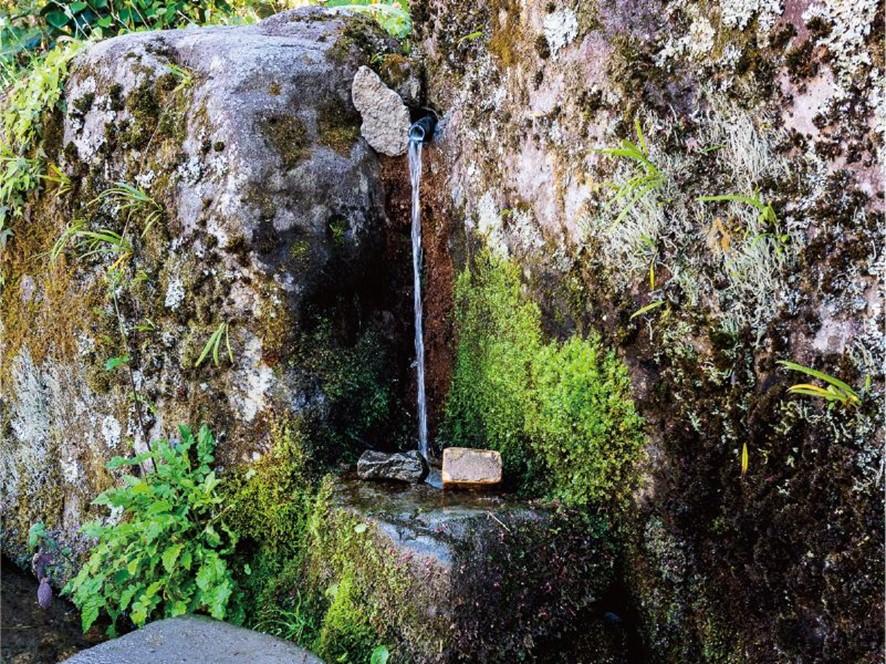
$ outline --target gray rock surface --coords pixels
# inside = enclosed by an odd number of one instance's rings
[[[417,450],[403,453],[389,453],[367,450],[359,458],[357,466],[358,474],[361,479],[374,480],[393,480],[409,482],[418,482],[426,475],[427,471],[426,463]]]
[[[80,545],[79,526],[97,513],[90,501],[116,479],[102,470],[111,456],[144,449],[148,440],[174,434],[179,423],[208,422],[222,440],[216,456],[222,467],[254,462],[272,446],[270,421],[316,410],[322,420],[337,406],[323,395],[323,385],[292,357],[356,343],[339,330],[381,331],[390,315],[387,280],[396,268],[383,256],[387,219],[377,157],[359,136],[360,118],[349,97],[357,67],[388,47],[389,41],[371,18],[308,8],[281,13],[254,25],[133,33],[90,45],[73,61],[64,96],[64,112],[56,115],[46,133],[56,137],[47,154],[75,183],[70,193],[29,212],[29,229],[47,240],[22,259],[35,267],[9,271],[7,290],[23,296],[0,301],[0,480],[4,551],[23,561],[29,525],[42,519],[54,538],[76,550]],[[135,246],[126,274],[140,276],[118,292],[122,319],[118,325],[104,278],[111,261],[68,254],[64,270],[54,270],[41,257],[75,217],[125,233],[126,215],[115,206],[90,203],[118,181],[142,188],[163,210],[148,232],[128,228]],[[134,402],[125,372],[104,371],[106,357],[121,353],[120,324],[126,327],[139,401],[153,403],[152,413]],[[226,321],[232,354],[194,368],[201,350],[219,324]],[[303,338],[318,320],[328,322],[332,332],[315,342]],[[133,214],[133,224],[141,224],[145,214]]]
[[[364,66],[357,71],[352,84],[352,97],[354,105],[362,116],[361,134],[375,150],[389,156],[397,156],[405,153],[408,143],[408,132],[410,125],[409,111],[398,94],[386,86],[379,76],[368,67]]]
[[[440,491],[423,483],[411,485],[344,480],[335,485],[309,551],[318,587],[323,589],[346,579],[365,590],[354,610],[357,614],[381,616],[402,661],[441,664],[455,661],[478,662],[504,662],[543,659],[545,646],[553,637],[593,643],[606,657],[578,647],[589,659],[571,661],[618,662],[608,644],[621,636],[596,619],[598,605],[613,581],[615,565],[614,550],[605,540],[594,537],[574,516],[511,497],[488,493]]]
[[[242,664],[247,662],[257,664],[322,664],[322,660],[290,642],[251,630],[201,616],[182,616],[153,622],[136,631],[85,650],[64,661],[64,664]]]

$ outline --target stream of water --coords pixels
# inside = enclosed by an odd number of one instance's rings
[[[417,396],[419,451],[425,459],[428,459],[428,431],[425,386],[425,366],[423,332],[423,321],[421,287],[421,266],[422,260],[420,202],[420,187],[422,172],[422,145],[425,132],[417,126],[410,130],[408,155],[412,192],[411,231],[413,262],[414,290],[414,320],[417,381]]]

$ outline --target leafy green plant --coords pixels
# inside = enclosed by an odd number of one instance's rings
[[[230,343],[229,334],[229,327],[226,322],[222,322],[213,332],[203,348],[194,366],[196,369],[211,355],[214,364],[219,367],[220,361],[220,350],[223,339],[229,360],[233,364],[234,358]]]
[[[398,39],[404,39],[412,33],[412,23],[410,15],[408,2],[404,0],[329,0],[321,4],[327,7],[338,7],[369,14],[388,34]]]
[[[107,359],[105,363],[105,371],[112,371],[119,367],[124,366],[128,364],[130,360],[130,356],[115,356]]]
[[[218,488],[220,482],[211,468],[215,441],[208,427],[203,425],[195,437],[186,425],[179,428],[180,440],[172,443],[165,440],[154,441],[151,450],[130,458],[116,457],[107,464],[110,471],[151,461],[153,467],[142,477],[126,475],[122,486],[105,490],[92,503],[123,512],[118,521],[93,522],[84,526],[83,533],[96,540],[88,561],[63,590],[79,608],[84,633],[103,612],[111,619],[110,634],[114,634],[119,620],[126,615],[137,627],[158,616],[170,617],[204,610],[217,619],[225,618],[235,587],[226,559],[233,550],[237,536],[221,521],[223,497]]]
[[[602,154],[627,160],[634,165],[634,174],[616,188],[613,203],[620,205],[620,211],[616,219],[616,223],[621,222],[639,200],[649,193],[661,188],[665,181],[664,173],[651,161],[648,148],[639,119],[635,119],[636,142],[626,139],[622,140],[619,147],[613,148],[604,148],[596,150]]]
[[[232,7],[223,0],[202,0],[198,2],[181,0],[52,0],[43,7],[40,15],[48,33],[53,37],[63,35],[86,37],[96,33],[104,37],[141,28],[165,29],[193,23],[204,24],[232,12]]]
[[[39,520],[31,525],[28,531],[28,545],[31,550],[37,549],[40,545],[44,538],[46,538],[48,533],[44,523]]]
[[[808,383],[795,384],[788,389],[788,393],[815,397],[824,399],[830,402],[836,402],[847,407],[856,407],[860,405],[861,399],[856,391],[845,382],[827,373],[810,368],[788,360],[782,360],[777,363],[790,370],[795,371],[820,380],[826,383],[826,387]]]
[[[370,664],[387,664],[390,657],[390,651],[386,645],[380,645],[373,649],[370,658]]]

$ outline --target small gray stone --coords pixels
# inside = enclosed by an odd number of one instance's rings
[[[354,77],[351,90],[353,103],[362,116],[361,134],[373,149],[389,156],[397,156],[405,153],[408,143],[408,133],[411,123],[408,109],[398,94],[386,86],[379,76],[366,66],[361,66]]]
[[[363,479],[395,480],[409,482],[418,482],[425,476],[427,469],[425,462],[421,455],[416,451],[392,454],[368,450],[363,453],[358,461],[358,476]]]

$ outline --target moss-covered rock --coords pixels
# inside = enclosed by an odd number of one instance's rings
[[[408,370],[395,313],[409,301],[401,296],[401,270],[384,259],[384,250],[407,239],[389,236],[377,158],[359,137],[349,91],[356,69],[392,43],[371,20],[314,8],[282,13],[256,25],[131,34],[89,45],[72,64],[59,112],[49,112],[42,151],[59,169],[58,182],[32,195],[24,222],[3,252],[5,282],[0,297],[0,446],[2,457],[4,551],[24,556],[27,528],[39,519],[74,557],[82,544],[77,528],[94,513],[90,500],[118,478],[104,469],[111,456],[129,454],[185,422],[209,422],[219,436],[218,471],[232,475],[249,464],[264,473],[263,457],[293,454],[282,433],[296,419],[311,430],[311,458],[335,463],[368,445],[393,447],[397,444],[399,379]],[[280,524],[273,512],[278,488],[242,488],[261,507],[241,514],[244,534],[251,538],[259,525]]]
[[[613,349],[629,368],[632,402],[647,424],[647,465],[620,519],[629,554],[630,580],[646,638],[647,661],[875,661],[882,651],[882,468],[883,315],[879,245],[883,246],[883,183],[873,176],[883,138],[877,127],[883,60],[874,35],[883,28],[883,9],[867,0],[846,11],[842,3],[676,2],[499,2],[470,5],[445,0],[413,2],[417,40],[426,56],[428,101],[448,120],[436,153],[434,190],[449,194],[435,201],[434,220],[447,238],[476,238],[513,262],[523,291],[502,291],[505,301],[525,301],[510,317],[497,317],[491,306],[476,321],[489,332],[462,339],[456,363],[476,378],[487,365],[489,380],[454,381],[450,400],[463,405],[471,391],[501,417],[485,419],[481,408],[460,419],[476,443],[527,450],[494,428],[517,432],[528,399],[523,390],[527,352],[539,345],[522,321],[533,307],[546,341],[599,331],[601,347]],[[865,395],[859,409],[786,393],[788,387],[806,379],[775,364],[790,358],[840,378]],[[476,244],[449,243],[458,270],[471,263]],[[582,482],[584,464],[574,463],[554,475],[567,486]],[[544,391],[571,404],[565,382],[545,381]],[[452,269],[440,259],[427,266],[433,276]],[[565,440],[578,432],[571,417],[566,428],[554,427]],[[742,474],[742,450],[747,450],[748,470]]]
[[[594,653],[603,661],[621,661],[621,629],[603,623],[603,599],[614,579],[615,557],[604,521],[579,519],[576,515],[483,494],[441,492],[424,484],[403,488],[354,481],[326,485],[320,494],[311,529],[309,552],[310,585],[326,600],[316,650],[327,659],[358,662],[366,658],[366,645],[387,644],[396,658],[409,662],[510,661],[575,661]]]

